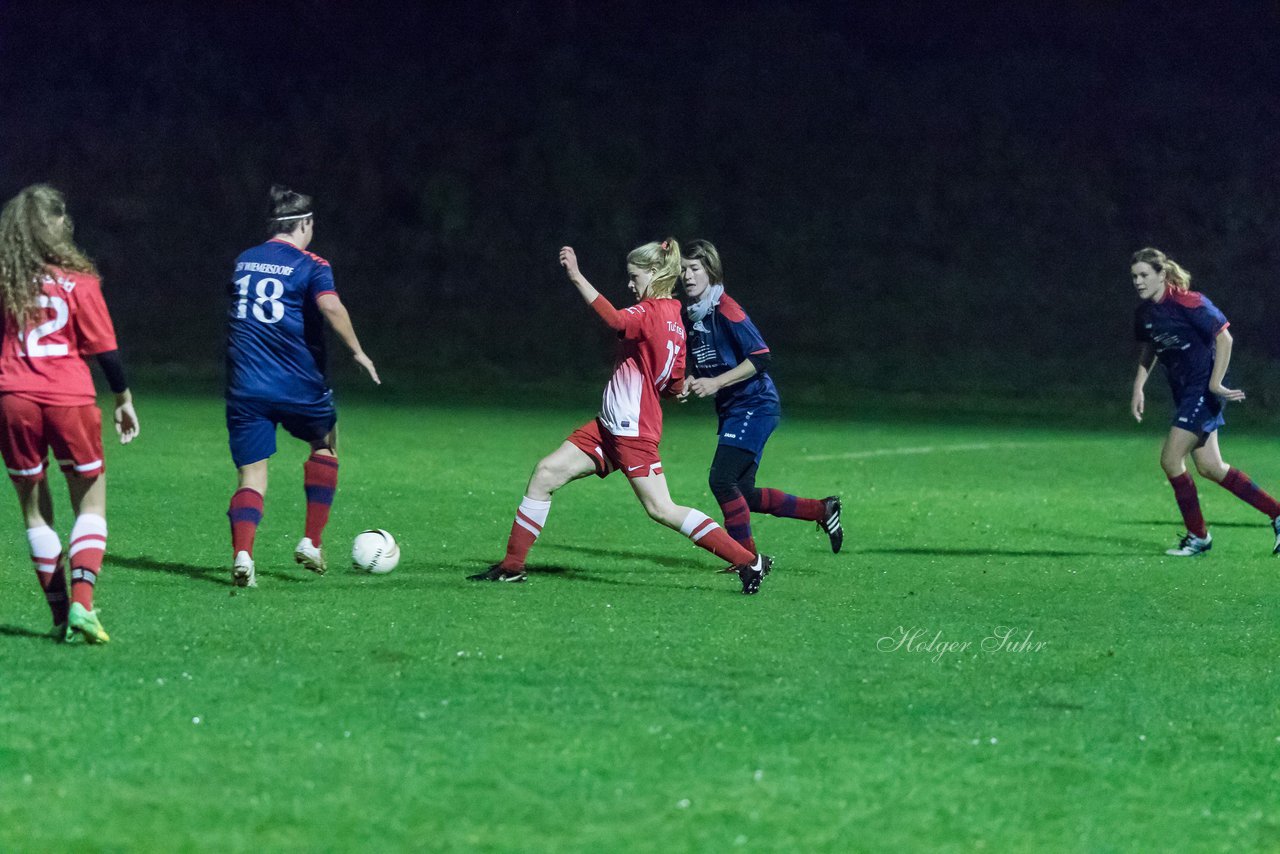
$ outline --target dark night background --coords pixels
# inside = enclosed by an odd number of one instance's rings
[[[597,388],[608,372],[606,338],[555,264],[560,244],[577,246],[585,274],[616,302],[624,301],[624,253],[651,238],[707,236],[723,250],[728,288],[746,306],[775,351],[784,402],[850,401],[870,408],[877,393],[934,391],[966,396],[1098,394],[1123,418],[1132,374],[1130,252],[1150,243],[1178,258],[1233,322],[1237,378],[1261,401],[1280,400],[1280,370],[1271,364],[1280,212],[1280,4],[820,2],[669,5],[649,2],[373,3],[0,3],[0,195],[46,180],[67,192],[81,242],[100,265],[128,363],[169,369],[154,376],[217,376],[222,339],[223,292],[234,255],[262,238],[267,186],[279,180],[317,198],[316,252],[330,259],[367,350],[398,387],[426,400],[448,385],[487,389],[544,375]],[[355,385],[354,371],[340,369],[339,385]]]

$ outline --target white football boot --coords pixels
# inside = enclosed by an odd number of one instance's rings
[[[248,552],[242,550],[235,555],[233,567],[233,583],[238,587],[257,587],[256,579],[255,566],[253,559]]]
[[[1208,531],[1203,539],[1188,532],[1184,535],[1177,548],[1166,550],[1165,555],[1183,557],[1192,557],[1204,554],[1212,548],[1212,537]]]
[[[321,548],[313,544],[310,538],[304,536],[299,542],[295,550],[294,556],[295,562],[301,564],[304,568],[322,576],[326,571],[326,563]]]

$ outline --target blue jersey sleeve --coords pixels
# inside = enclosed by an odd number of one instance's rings
[[[1212,342],[1218,333],[1229,324],[1223,313],[1206,297],[1202,297],[1201,305],[1189,312],[1192,324],[1203,337],[1206,342]]]
[[[759,331],[738,303],[726,294],[717,307],[718,312],[727,322],[725,326],[729,334],[736,363],[741,364],[749,355],[770,351]]]
[[[762,336],[749,318],[745,318],[736,322],[730,321],[729,328],[733,339],[735,352],[739,363],[746,360],[748,355],[770,351]]]
[[[331,266],[327,262],[317,261],[308,283],[308,296],[311,301],[315,301],[321,295],[325,293],[337,293]]]

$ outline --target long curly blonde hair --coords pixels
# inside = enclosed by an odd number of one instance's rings
[[[0,308],[23,328],[35,319],[38,308],[37,299],[42,290],[41,280],[47,266],[57,266],[69,271],[98,274],[94,264],[72,241],[73,224],[66,210],[65,199],[59,191],[48,185],[38,184],[25,188],[5,204],[0,214]]]

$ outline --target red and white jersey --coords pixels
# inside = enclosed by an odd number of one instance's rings
[[[6,316],[3,341],[0,347],[0,393],[16,393],[35,402],[56,406],[75,406],[95,403],[96,396],[90,369],[83,357],[117,349],[116,337],[97,276],[49,267],[43,279],[36,320],[25,329],[19,330],[13,316]]]
[[[635,305],[618,311],[623,323],[619,358],[613,375],[604,391],[600,421],[615,436],[660,440],[662,429],[661,395],[682,382],[685,371],[686,337],[680,300],[671,298],[646,298]]]

